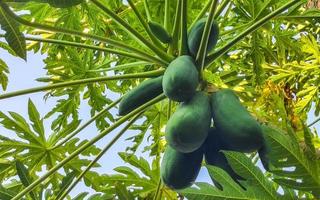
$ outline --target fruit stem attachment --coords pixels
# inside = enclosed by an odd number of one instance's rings
[[[214,15],[218,2],[218,0],[212,0],[211,2],[209,14],[207,20],[205,24],[204,30],[202,35],[200,44],[198,52],[196,58],[196,62],[199,68],[200,65],[200,75],[202,74],[205,63],[205,60],[207,52],[207,48],[211,30],[213,22],[214,22]]]
[[[187,9],[187,0],[181,0],[181,16],[180,21],[181,19],[180,26],[180,44],[179,55],[188,55],[189,51],[188,47],[188,43],[187,22],[187,16],[188,18]]]
[[[168,53],[171,55],[176,55],[176,51],[178,50],[178,45],[180,29],[180,25],[181,19],[180,21],[181,9],[181,4],[182,0],[177,0],[176,10],[175,14],[175,18],[172,30],[172,41],[169,45]]]
[[[169,33],[170,29],[169,31],[170,17],[170,2],[169,0],[165,0],[165,6],[164,19],[164,23],[163,23],[165,30],[167,30]]]
[[[157,200],[160,192],[160,187],[161,189],[162,185],[161,177],[158,182],[156,192],[154,197],[153,200]]]

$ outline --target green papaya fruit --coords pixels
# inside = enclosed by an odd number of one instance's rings
[[[206,164],[211,165],[213,165],[222,169],[227,172],[232,179],[240,185],[239,180],[244,180],[242,177],[237,174],[236,173],[231,167],[228,162],[228,161],[225,156],[220,150],[228,150],[223,144],[219,138],[224,136],[222,134],[218,132],[216,128],[210,128],[207,139],[203,145],[204,152]],[[217,181],[216,182],[214,177],[211,177],[211,178],[216,186],[220,189],[222,189],[222,186]]]
[[[189,50],[190,54],[194,57],[196,57],[199,49],[203,32],[204,32],[205,24],[207,20],[207,18],[203,18],[198,21],[193,25],[188,34],[188,42]],[[215,21],[212,25],[209,37],[207,48],[207,52],[211,51],[217,43],[219,35],[219,27],[217,23]]]
[[[210,108],[209,97],[203,92],[197,92],[191,100],[187,102],[181,103],[175,112],[170,118],[168,122],[165,130],[166,134],[165,136],[167,141],[170,146],[176,150],[181,152],[186,153],[192,152],[201,147],[207,136],[211,123],[211,113]]]
[[[187,101],[193,96],[199,83],[199,75],[195,65],[192,57],[184,55],[185,56],[180,56],[171,62],[166,70],[164,74],[162,83],[164,94],[169,98],[174,101],[182,102]]]
[[[259,123],[255,120],[241,103],[239,99],[233,91],[228,89],[223,89],[216,92],[211,95],[211,101],[212,115],[215,126],[223,135],[221,138],[223,142],[229,150],[243,152],[252,152],[257,150],[261,148],[264,142],[262,130]]]
[[[83,2],[83,0],[47,0],[47,4],[48,2],[52,7],[61,8],[66,8],[70,7],[75,6]]]
[[[156,78],[150,79],[144,81],[136,87],[125,94],[121,100],[120,103],[118,113],[119,111],[119,115],[125,115],[147,102],[161,94],[163,92],[162,87],[162,80],[163,76],[161,76]]]
[[[158,23],[153,21],[149,21],[148,24],[149,27],[154,36],[156,36],[161,42],[166,43],[170,43],[172,38],[171,37],[170,35],[162,25]]]
[[[270,155],[272,147],[270,143],[267,139],[265,130],[266,126],[264,125],[262,125],[262,131],[264,139],[264,141],[262,147],[258,150],[258,154],[261,162],[266,171],[270,171],[271,164],[270,163]]]
[[[161,163],[160,174],[162,180],[164,184],[174,190],[183,189],[192,185],[197,177],[200,170],[203,157],[203,152],[201,148],[193,152],[189,153],[182,153],[177,151],[169,146],[167,146],[164,155],[163,159]]]
[[[270,161],[269,154],[270,149],[265,145],[264,145],[258,150],[258,154],[260,158],[260,160],[262,164],[265,169],[265,170],[270,171],[270,167],[269,165]]]

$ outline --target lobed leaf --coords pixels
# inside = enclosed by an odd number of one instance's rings
[[[27,168],[19,161],[17,159],[16,163],[16,167],[17,173],[22,183],[25,187],[27,187],[32,183],[32,179]],[[36,194],[33,190],[32,192],[31,190],[30,195],[31,196],[33,200],[37,200],[38,199]]]
[[[24,35],[20,32],[18,23],[9,17],[3,9],[4,8],[0,8],[0,24],[1,28],[5,31],[5,38],[10,47],[12,48],[17,55],[25,60],[26,60],[26,43]],[[1,2],[0,2],[1,7],[2,6],[8,6]]]
[[[269,155],[270,162],[275,168],[270,170],[276,177],[274,181],[289,188],[316,193],[320,192],[320,164],[319,160],[314,159],[310,159],[301,152],[299,145],[295,140],[290,139],[290,136],[284,132],[276,128],[269,126],[262,126],[263,130],[265,134],[266,143],[271,147]]]

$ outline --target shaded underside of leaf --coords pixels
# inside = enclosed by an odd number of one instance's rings
[[[17,55],[25,60],[26,60],[26,43],[24,35],[20,32],[18,24],[6,14],[4,10],[0,7],[0,21],[1,29],[5,31],[5,38],[9,45],[14,51]],[[0,2],[0,5],[3,6],[8,6],[3,3]]]

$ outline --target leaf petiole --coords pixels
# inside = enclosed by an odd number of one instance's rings
[[[133,74],[127,74],[115,76],[111,76],[92,78],[83,79],[72,81],[70,81],[43,86],[26,89],[13,92],[11,92],[0,95],[0,100],[3,99],[20,96],[22,95],[40,92],[46,91],[54,89],[67,87],[84,84],[99,82],[102,82],[114,80],[132,79],[139,78],[147,78],[156,77],[161,75],[164,73],[164,69],[159,69],[161,70],[156,70],[148,72],[137,73]]]
[[[27,187],[18,193],[12,200],[19,200],[26,194],[30,192],[36,187],[61,168],[67,163],[80,154],[92,145],[101,139],[109,133],[137,114],[141,112],[150,106],[154,105],[154,104],[159,102],[164,99],[166,95],[162,94],[157,97],[146,103],[128,114],[124,116],[114,123],[114,124],[103,131],[98,135],[80,147],[75,151],[68,157],[67,157],[55,166],[48,171],[48,172],[38,179],[32,183]]]

